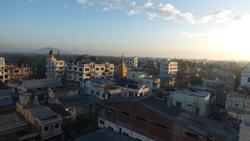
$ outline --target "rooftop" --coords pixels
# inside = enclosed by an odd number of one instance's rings
[[[22,86],[27,89],[43,88],[46,87],[61,87],[62,85],[61,81],[56,79],[35,79],[33,80],[25,80],[22,82]]]
[[[215,137],[217,137],[217,139],[224,139],[229,141],[237,139],[237,132],[231,129],[226,127],[223,123],[215,121],[210,120],[204,117],[199,116],[190,112],[188,112],[173,106],[167,106],[169,105],[165,101],[160,99],[153,96],[147,96],[138,98],[131,99],[125,98],[121,98],[118,100],[114,99],[110,99],[109,101],[120,102],[136,102],[157,113],[171,121],[177,123],[198,133],[205,136],[209,136],[211,135]]]
[[[29,109],[33,116],[34,116],[40,119],[41,120],[45,120],[43,121],[55,118],[57,118],[57,114],[54,112],[49,108],[45,106],[39,105],[41,106],[39,106],[32,108]]]
[[[140,84],[140,83],[133,80],[127,79],[118,79],[120,80],[116,81],[116,84],[123,87],[129,87],[127,88],[137,89]]]
[[[11,130],[15,130],[15,129],[24,127],[28,125],[28,123],[26,123],[21,117],[17,116],[19,115],[15,112],[11,113],[2,115],[0,115],[0,135],[10,131]]]
[[[159,76],[160,78],[169,79],[175,78],[175,75],[173,74],[159,74]]]
[[[74,95],[70,96],[66,96],[59,98],[59,100],[63,106],[73,106],[80,105],[91,104],[95,104],[101,102],[96,96],[90,95]]]
[[[178,90],[173,93],[178,94],[180,94],[190,96],[198,97],[205,98],[210,95],[210,92],[204,91],[198,91],[200,90],[197,91],[193,89],[180,89],[182,90]]]
[[[1,81],[0,82],[0,90],[10,89],[10,87],[6,85],[6,84]]]
[[[75,139],[74,141],[136,141],[136,140],[128,136],[123,135],[113,131],[111,129],[103,128],[87,134]]]

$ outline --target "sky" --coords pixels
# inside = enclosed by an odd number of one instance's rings
[[[0,0],[0,52],[28,52],[40,49],[46,47],[58,48],[76,54],[106,55],[119,56],[124,49],[126,56],[162,57],[173,58],[204,59],[213,59],[250,60],[250,42],[248,39],[250,32],[250,0]]]

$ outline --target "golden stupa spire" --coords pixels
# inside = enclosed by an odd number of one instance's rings
[[[122,63],[124,63],[124,50],[122,48]]]
[[[118,75],[118,79],[122,79],[126,78],[127,74],[127,69],[124,56],[124,52],[122,49],[122,55],[121,62],[119,66]]]

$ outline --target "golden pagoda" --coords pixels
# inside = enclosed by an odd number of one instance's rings
[[[120,62],[117,74],[117,79],[125,79],[127,75],[127,68],[124,58],[124,52],[122,52],[122,56],[121,63]]]

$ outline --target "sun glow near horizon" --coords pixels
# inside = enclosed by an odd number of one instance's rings
[[[218,30],[214,33],[214,37],[222,46],[223,47],[219,50],[225,51],[223,52],[233,55],[232,57],[234,57],[237,59],[250,59],[249,53],[250,53],[250,29],[250,15],[245,15],[239,20],[235,20],[228,23],[222,28]]]

